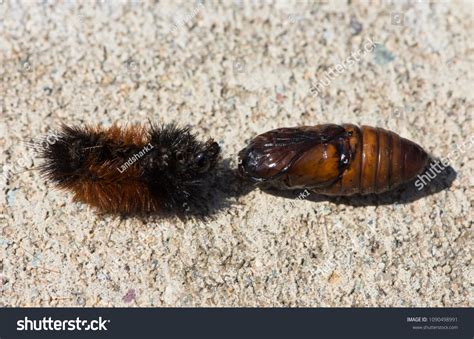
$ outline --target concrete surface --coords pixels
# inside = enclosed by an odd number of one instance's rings
[[[336,2],[277,2],[271,5],[234,1],[216,2],[150,3],[103,1],[82,3],[39,1],[18,2],[0,1],[0,175],[0,306],[473,306],[473,276],[472,263],[473,145],[473,2],[403,2],[398,5]],[[71,203],[71,197],[45,182],[34,168],[39,163],[25,141],[43,135],[61,124],[146,122],[150,120],[192,125],[201,136],[211,135],[222,145],[222,155],[235,168],[237,153],[253,135],[278,127],[346,122],[382,126],[418,142],[436,157],[450,156],[450,168],[437,176],[433,192],[411,200],[409,190],[397,193],[386,199],[368,198],[326,200],[302,193],[291,196],[268,194],[258,189],[228,198],[233,205],[218,212],[210,221],[151,218],[147,219],[102,217],[87,206]],[[347,59],[370,39],[377,45],[348,66],[332,74],[333,79],[317,93],[312,88],[331,68]],[[230,191],[237,192],[236,183],[229,180]]]

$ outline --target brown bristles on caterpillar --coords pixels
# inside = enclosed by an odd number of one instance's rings
[[[55,142],[48,144],[40,150],[40,155],[45,161],[39,168],[47,178],[63,189],[71,191],[74,195],[74,201],[86,203],[105,213],[136,214],[158,212],[202,215],[206,215],[206,204],[205,187],[209,172],[215,167],[220,151],[218,144],[211,139],[205,142],[198,141],[188,128],[180,128],[173,124],[158,127],[153,125],[148,129],[140,125],[134,125],[124,128],[113,126],[109,128],[93,127],[69,127],[64,125],[56,134]]]

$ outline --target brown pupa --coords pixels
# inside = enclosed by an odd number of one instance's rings
[[[426,152],[417,144],[385,129],[367,126],[324,124],[322,125],[275,129],[257,136],[239,154],[239,171],[242,176],[254,182],[282,189],[311,189],[318,193],[333,196],[344,196],[385,192],[411,180],[421,173],[426,166],[429,158]]]

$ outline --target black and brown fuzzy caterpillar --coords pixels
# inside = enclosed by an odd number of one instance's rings
[[[105,213],[139,214],[159,211],[183,214],[206,214],[205,196],[206,177],[216,164],[220,149],[217,143],[210,139],[205,142],[198,141],[188,128],[180,128],[173,124],[160,127],[153,125],[148,129],[140,125],[133,125],[122,129],[115,125],[109,128],[93,127],[70,127],[63,125],[57,134],[54,142],[41,149],[40,156],[46,161],[39,167],[42,173],[61,188],[70,191],[74,194],[74,201],[86,203]]]

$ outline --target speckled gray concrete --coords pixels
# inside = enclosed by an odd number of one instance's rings
[[[472,146],[473,120],[473,2],[381,6],[332,2],[328,4],[278,4],[271,6],[203,3],[119,4],[106,0],[93,5],[0,3],[0,140],[2,172],[0,203],[0,304],[18,306],[434,306],[473,306],[472,241],[473,165]],[[147,221],[98,216],[87,206],[71,203],[71,196],[55,189],[31,169],[39,164],[23,141],[42,135],[61,124],[145,122],[149,120],[192,125],[201,136],[210,134],[222,145],[222,154],[235,167],[237,153],[253,135],[278,127],[331,122],[348,122],[386,127],[421,144],[436,156],[445,156],[461,145],[465,147],[450,158],[457,175],[450,187],[405,204],[380,204],[373,197],[370,204],[355,206],[348,200],[289,199],[255,190],[231,201],[235,204],[206,222],[151,217]],[[326,69],[348,58],[369,36],[378,46],[346,69],[315,97],[311,93],[311,84],[322,78]]]

